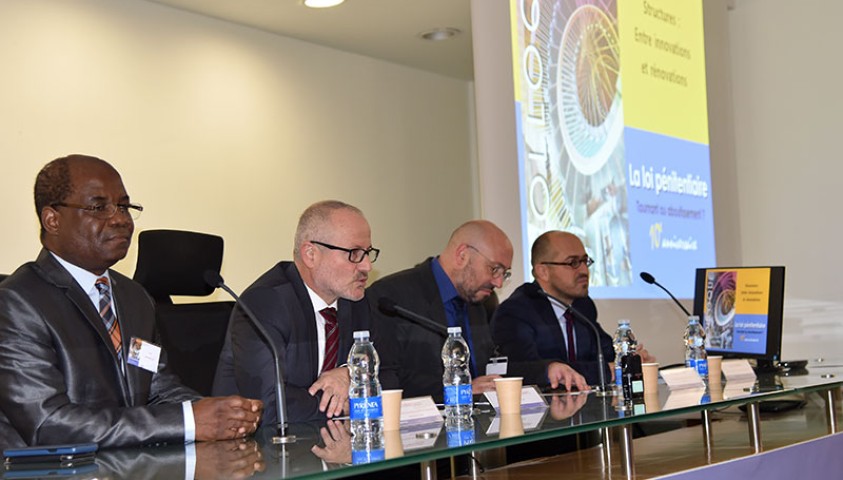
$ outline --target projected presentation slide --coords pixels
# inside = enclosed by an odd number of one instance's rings
[[[705,271],[704,314],[703,322],[706,332],[706,348],[719,351],[727,351],[754,354],[765,354],[767,343],[771,272],[769,268],[748,268],[746,269],[709,269]]]
[[[598,298],[660,298],[662,293],[639,279],[639,272],[648,271],[681,298],[692,298],[695,268],[716,263],[713,228],[702,8],[702,0],[511,0],[512,37],[519,155],[519,173],[525,264],[529,264],[529,247],[540,234],[549,230],[565,230],[579,235],[595,262],[591,270],[591,296]]]

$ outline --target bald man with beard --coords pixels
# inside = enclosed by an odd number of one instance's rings
[[[513,252],[512,244],[505,233],[493,223],[481,219],[464,223],[454,231],[440,255],[427,259],[415,267],[389,275],[370,286],[366,294],[372,303],[373,317],[378,319],[379,324],[393,328],[398,348],[398,378],[405,397],[432,395],[441,398],[443,370],[441,351],[444,339],[441,334],[405,320],[388,315],[376,306],[380,298],[385,297],[395,301],[399,305],[432,320],[443,327],[460,326],[471,351],[470,367],[472,376],[472,389],[474,394],[494,389],[493,379],[498,375],[484,375],[486,365],[495,348],[489,327],[488,315],[483,303],[509,278]],[[523,376],[525,384],[531,384],[587,388],[585,380],[570,367],[560,362],[539,360],[523,362],[509,362],[508,375]]]

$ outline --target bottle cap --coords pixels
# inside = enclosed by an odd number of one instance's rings
[[[370,335],[368,330],[363,330],[359,331],[354,331],[353,334],[353,338],[356,339],[368,338]]]
[[[691,323],[695,322],[699,323],[700,318],[696,315],[691,315],[693,316],[689,316],[689,323]]]
[[[447,330],[448,334],[458,333],[461,334],[461,327],[457,326],[453,327],[448,327]]]
[[[628,319],[619,319],[618,321],[618,325],[624,325],[624,324],[628,325],[630,324],[630,320]]]

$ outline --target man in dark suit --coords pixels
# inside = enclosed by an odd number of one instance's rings
[[[597,323],[597,307],[588,295],[589,275],[588,267],[594,262],[588,256],[580,239],[571,233],[559,231],[551,231],[543,234],[534,242],[531,252],[532,273],[536,281],[522,285],[495,310],[492,323],[493,337],[503,353],[511,359],[526,361],[542,359],[566,362],[576,369],[592,385],[599,384],[599,366],[597,362],[597,343],[592,329],[567,313],[563,305],[540,294],[541,290],[564,301],[589,319],[599,332],[601,345],[606,363],[606,380],[611,379],[614,372],[610,367],[614,359],[612,337]],[[648,356],[646,350],[640,350],[642,356]]]
[[[486,364],[495,351],[490,331],[486,310],[482,304],[509,277],[513,251],[510,241],[504,232],[491,222],[478,220],[465,223],[454,231],[445,248],[438,257],[430,258],[413,268],[390,275],[376,282],[369,288],[367,296],[373,303],[384,297],[394,300],[400,306],[431,319],[443,327],[460,326],[471,351],[472,390],[475,394],[494,389],[493,379],[498,375],[485,375]],[[443,335],[401,318],[391,317],[373,307],[379,322],[394,329],[399,353],[399,381],[405,397],[428,395],[441,396],[443,371],[441,351],[444,340]],[[558,385],[586,387],[585,380],[568,366],[559,362],[539,360],[526,362],[509,362],[508,375],[523,376],[525,384]]]
[[[285,377],[285,394],[289,421],[298,422],[329,418],[347,412],[349,380],[348,369],[343,365],[353,342],[352,333],[357,330],[371,330],[373,342],[382,359],[380,380],[385,388],[395,387],[397,380],[390,362],[392,342],[383,341],[374,325],[370,326],[368,304],[363,300],[368,274],[380,251],[372,247],[370,227],[361,211],[355,207],[338,201],[322,201],[311,206],[301,215],[295,236],[293,262],[280,262],[260,277],[242,294],[241,301],[251,309],[267,331],[280,355]],[[235,307],[214,383],[214,394],[241,394],[261,398],[266,406],[265,421],[274,423],[276,419],[275,379],[274,362],[269,348],[249,322],[241,308]]]
[[[155,342],[154,303],[140,285],[109,268],[126,255],[134,228],[132,214],[143,209],[131,203],[117,171],[101,159],[78,154],[53,160],[38,173],[35,186],[35,202],[41,225],[42,250],[36,261],[23,265],[0,285],[0,408],[28,445],[97,441],[103,447],[244,437],[254,432],[261,410],[260,402],[239,397],[202,399],[168,371],[165,352],[144,368],[126,363],[122,355],[132,338]]]

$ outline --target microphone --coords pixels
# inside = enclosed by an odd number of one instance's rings
[[[430,319],[398,305],[395,301],[387,297],[382,297],[378,299],[379,309],[384,313],[390,316],[400,316],[420,326],[440,335],[444,338],[447,338],[447,329],[438,323]]]
[[[248,319],[252,325],[258,332],[270,349],[275,363],[275,373],[276,377],[275,388],[277,415],[277,436],[273,436],[272,440],[274,444],[281,444],[292,443],[296,441],[295,435],[286,435],[287,426],[286,403],[283,385],[283,379],[282,368],[279,354],[275,346],[264,327],[257,319],[249,307],[240,299],[238,295],[227,286],[219,272],[210,269],[205,271],[204,275],[204,279],[207,284],[215,288],[221,288],[229,294],[245,312]]]
[[[656,285],[667,293],[670,297],[689,318],[691,315],[688,311],[675,297],[669,290],[657,282],[651,274],[647,272],[641,272],[640,276],[642,280],[649,284]]]
[[[605,378],[605,372],[606,364],[601,344],[600,334],[595,325],[584,315],[566,302],[554,296],[539,288],[538,293],[543,296],[562,305],[566,310],[571,312],[577,319],[591,328],[594,334],[597,345],[598,359],[598,367],[600,386],[597,392],[597,396],[609,396],[613,394],[611,387],[607,385]]]

